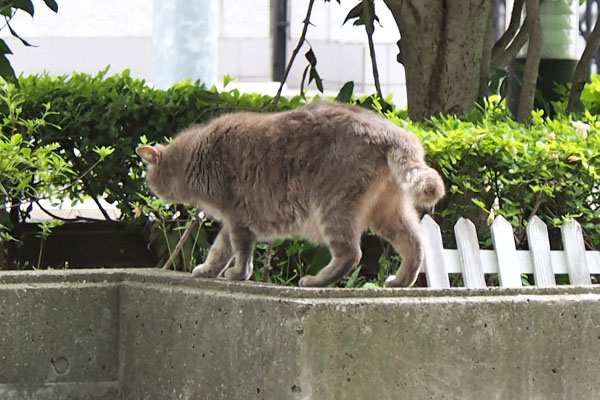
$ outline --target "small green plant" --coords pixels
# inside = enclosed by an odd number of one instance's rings
[[[96,153],[94,165],[78,177],[74,171],[73,164],[66,160],[59,144],[54,142],[44,134],[44,129],[49,128],[60,132],[60,126],[48,121],[58,114],[51,110],[50,103],[39,104],[37,115],[27,116],[23,111],[27,106],[27,100],[20,88],[15,85],[0,80],[0,205],[0,266],[8,264],[11,257],[7,252],[19,242],[14,235],[15,228],[26,219],[33,203],[37,203],[43,199],[62,202],[70,188],[78,186],[81,179],[115,150],[108,146],[95,147],[94,152]],[[42,245],[54,228],[63,222],[56,220],[40,224]],[[41,259],[43,251],[42,247],[39,257]]]
[[[149,245],[159,260],[159,266],[163,266],[170,260],[173,269],[190,272],[195,265],[204,261],[207,255],[209,246],[208,241],[208,236],[213,225],[213,221],[207,221],[203,216],[199,216],[197,209],[168,204],[156,197],[139,194],[139,200],[131,203],[134,218],[146,217],[149,222]],[[176,248],[184,233],[192,224],[195,219],[199,219],[201,223],[191,234],[191,240],[186,240],[182,249],[176,253]]]
[[[38,269],[42,264],[42,259],[44,251],[44,244],[52,232],[54,228],[64,225],[66,221],[56,220],[44,221],[38,224],[40,231],[37,235],[40,239],[40,247],[38,255],[38,259],[37,263]]]
[[[23,215],[28,210],[22,210],[23,203],[30,202],[43,198],[47,198],[55,192],[58,184],[74,174],[58,151],[58,144],[34,145],[34,136],[39,135],[42,127],[47,126],[47,120],[52,113],[48,104],[43,105],[36,118],[25,118],[22,114],[22,108],[25,102],[25,98],[15,85],[0,81],[0,98],[2,111],[0,118],[0,267],[6,265],[10,257],[7,253],[12,241],[14,246],[17,240],[14,236],[13,229],[21,220]]]

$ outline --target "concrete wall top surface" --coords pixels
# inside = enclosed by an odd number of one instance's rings
[[[600,295],[600,285],[582,286],[565,285],[548,288],[538,288],[534,286],[515,288],[490,287],[479,289],[471,289],[455,287],[448,289],[410,288],[353,289],[339,288],[309,288],[291,287],[247,281],[229,281],[222,279],[213,279],[193,278],[187,273],[144,268],[121,268],[117,269],[59,270],[29,271],[0,271],[0,285],[19,285],[28,286],[32,285],[81,284],[93,284],[97,283],[118,284],[125,283],[155,285],[166,285],[176,288],[194,290],[212,290],[230,294],[251,295],[290,299],[324,300],[331,299],[344,299],[362,302],[369,299],[389,299],[408,300],[412,298],[430,299],[437,301],[441,298],[450,298],[461,299],[475,297],[497,297],[515,296],[519,298],[526,298],[532,296],[541,296]]]

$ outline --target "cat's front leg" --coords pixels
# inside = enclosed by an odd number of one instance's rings
[[[233,251],[228,227],[224,226],[219,233],[210,249],[207,257],[204,263],[196,266],[192,272],[193,277],[201,277],[214,278],[218,276],[227,268],[233,257]]]
[[[252,275],[253,270],[252,257],[256,241],[256,235],[249,229],[245,227],[232,225],[230,228],[230,234],[235,260],[234,266],[226,270],[224,274],[225,278],[231,280],[248,280]]]

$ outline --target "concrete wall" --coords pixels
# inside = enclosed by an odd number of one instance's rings
[[[424,289],[351,290],[286,288],[256,284],[194,279],[186,275],[152,270],[114,270],[110,271],[10,272],[0,273],[0,399],[116,399],[420,399],[568,399],[600,397],[597,375],[600,349],[600,287],[507,290],[503,289],[437,291]]]

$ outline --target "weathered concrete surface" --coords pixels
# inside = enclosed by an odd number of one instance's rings
[[[0,398],[9,400],[26,399],[115,399],[118,395],[119,367],[118,360],[119,339],[118,332],[118,287],[111,283],[94,282],[86,283],[81,279],[62,284],[50,279],[44,283],[36,282],[35,274],[22,274],[3,281],[14,282],[0,284]]]
[[[197,399],[600,399],[600,287],[543,289],[433,290],[414,289],[352,290],[283,288],[256,284],[193,279],[185,275],[154,270],[0,273],[0,398]],[[63,364],[59,356],[70,361],[67,373],[57,374]],[[19,389],[23,395],[10,394]]]

